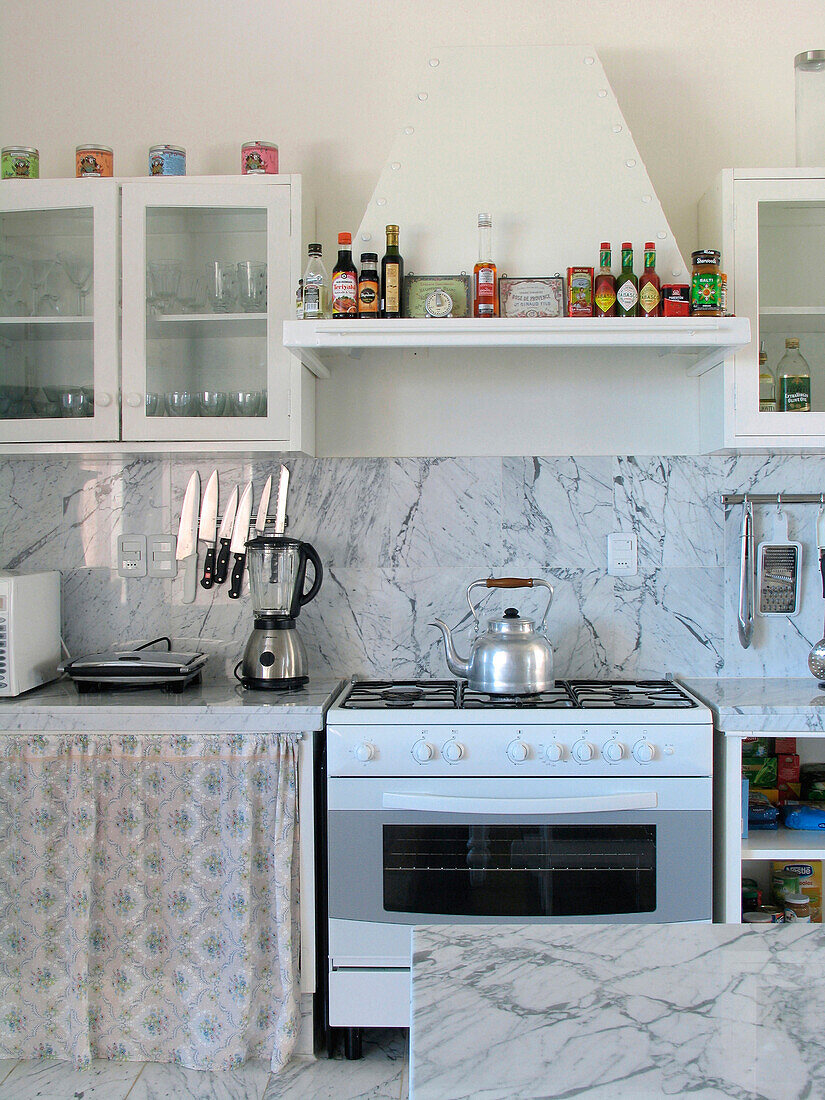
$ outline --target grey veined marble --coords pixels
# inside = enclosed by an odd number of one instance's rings
[[[301,455],[259,454],[218,460],[222,507],[234,485],[254,480],[256,509],[263,481],[284,460],[291,470],[288,533],[315,545],[327,573],[320,593],[298,620],[314,676],[448,676],[442,642],[429,623],[436,614],[452,624],[461,648],[468,649],[472,627],[464,594],[469,581],[493,575],[545,577],[557,590],[547,623],[559,676],[807,676],[806,653],[823,632],[823,612],[814,536],[816,507],[790,507],[790,535],[803,543],[802,609],[797,618],[757,619],[753,645],[745,652],[737,641],[736,613],[740,511],[721,506],[722,490],[825,491],[825,455],[651,456],[370,459],[311,459]],[[4,459],[0,464],[0,568],[62,570],[65,641],[74,655],[171,633],[179,645],[203,647],[210,655],[206,677],[224,681],[241,655],[253,619],[250,594],[229,602],[226,586],[198,590],[194,604],[182,603],[182,580],[120,579],[113,570],[117,535],[175,533],[192,459],[180,454],[170,459]],[[631,578],[612,578],[606,571],[606,537],[611,531],[633,531],[639,540],[639,572]],[[515,605],[524,615],[537,616],[542,608],[537,592],[493,593],[484,611]],[[757,534],[770,529],[770,508],[756,508]],[[198,462],[204,485],[212,463]]]
[[[672,925],[436,926],[413,931],[411,1100],[530,1100],[581,1097],[591,1100],[648,1100],[687,1096],[710,1100],[799,1100],[825,1096],[825,933],[819,926]]]

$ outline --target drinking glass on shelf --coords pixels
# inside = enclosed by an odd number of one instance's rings
[[[146,392],[145,399],[146,416],[154,417],[163,415],[165,410],[165,401],[162,394],[154,392]]]
[[[216,391],[202,391],[197,394],[198,407],[201,415],[210,417],[223,416],[225,412],[227,400],[227,393]]]
[[[249,417],[258,415],[260,407],[261,394],[260,391],[233,391],[230,395],[230,404],[232,411],[232,415],[238,416]]]
[[[89,417],[93,415],[93,400],[85,388],[77,387],[64,390],[60,396],[61,415],[68,418]]]
[[[75,253],[63,252],[58,252],[57,257],[58,261],[63,268],[68,279],[78,292],[77,305],[77,316],[82,317],[86,315],[86,299],[90,291],[93,268],[92,258],[87,259]]]
[[[266,311],[267,299],[267,267],[265,263],[250,261],[243,261],[237,264],[240,305],[245,312],[262,313]]]
[[[205,306],[206,296],[205,284],[203,278],[193,273],[183,272],[181,276],[178,297],[183,313],[193,313],[202,312]]]
[[[232,312],[237,302],[238,294],[238,276],[235,264],[218,261],[213,261],[207,264],[207,293],[211,307],[216,312]]]
[[[0,261],[0,306],[3,316],[10,316],[19,317],[28,315],[28,308],[22,296],[22,288],[24,273],[22,264],[15,259],[7,258]]]
[[[33,306],[32,313],[36,316],[49,316],[60,315],[60,301],[57,296],[49,294],[47,286],[49,278],[57,267],[57,259],[35,259],[30,261],[31,275],[31,282],[33,293]]]
[[[169,416],[181,417],[197,415],[198,411],[195,406],[194,395],[189,391],[176,391],[165,394],[166,411]]]
[[[153,301],[160,313],[173,313],[177,302],[181,280],[181,264],[174,262],[153,262],[148,264],[149,275],[153,292]]]

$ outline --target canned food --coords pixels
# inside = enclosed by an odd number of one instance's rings
[[[151,146],[149,152],[149,172],[151,176],[186,176],[186,152],[184,148],[166,145]]]
[[[279,170],[279,151],[277,145],[263,141],[257,140],[244,143],[241,148],[241,174],[277,174]]]
[[[593,267],[567,267],[567,315],[571,317],[580,316],[593,316]]]
[[[28,147],[4,147],[0,152],[0,173],[3,179],[39,179],[39,152],[36,148]]]
[[[686,284],[666,284],[661,287],[661,292],[663,305],[662,316],[688,316],[690,312],[690,287]]]
[[[113,177],[113,152],[111,148],[100,145],[93,144],[76,146],[76,178],[82,178]]]

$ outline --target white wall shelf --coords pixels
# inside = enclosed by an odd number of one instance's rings
[[[825,838],[821,831],[792,830],[784,828],[773,830],[750,830],[747,838],[742,840],[741,859],[794,860],[825,860]]]
[[[628,348],[660,358],[671,353],[687,359],[686,373],[697,377],[724,361],[725,356],[750,343],[750,325],[746,318],[566,318],[546,319],[495,319],[459,318],[443,320],[411,319],[396,320],[308,321],[288,321],[284,323],[284,345],[319,377],[329,377],[330,367],[370,351],[438,349],[575,349],[605,352]]]
[[[765,334],[774,333],[794,335],[825,332],[825,306],[768,306],[760,305],[759,313],[760,331]]]

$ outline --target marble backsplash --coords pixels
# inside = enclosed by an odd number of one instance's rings
[[[318,598],[301,614],[300,625],[315,675],[447,676],[439,633],[428,625],[436,614],[457,627],[457,644],[466,652],[471,622],[464,594],[469,581],[492,574],[545,576],[557,589],[548,621],[559,676],[715,675],[807,675],[807,651],[823,634],[823,602],[815,546],[816,506],[790,506],[790,537],[803,542],[803,603],[798,618],[758,619],[751,649],[740,648],[736,629],[740,508],[725,516],[720,500],[721,491],[825,491],[825,455],[451,459],[311,459],[298,455],[260,455],[253,461],[219,461],[222,501],[235,483],[254,478],[257,491],[282,458],[291,468],[288,533],[313,543],[324,562],[325,578]],[[213,676],[230,670],[240,655],[251,624],[250,596],[230,602],[226,586],[198,591],[195,604],[182,604],[182,580],[119,579],[113,567],[118,534],[176,532],[182,495],[193,464],[183,456],[171,459],[5,459],[0,462],[0,568],[25,570],[56,568],[63,572],[65,640],[72,654],[169,633],[178,645],[201,645],[216,656],[209,664]],[[606,537],[613,530],[636,531],[639,545],[639,574],[615,579],[606,573]],[[526,614],[539,611],[539,594],[524,591],[506,597]],[[771,531],[771,507],[756,507],[756,535]],[[204,484],[211,466],[199,463]]]

